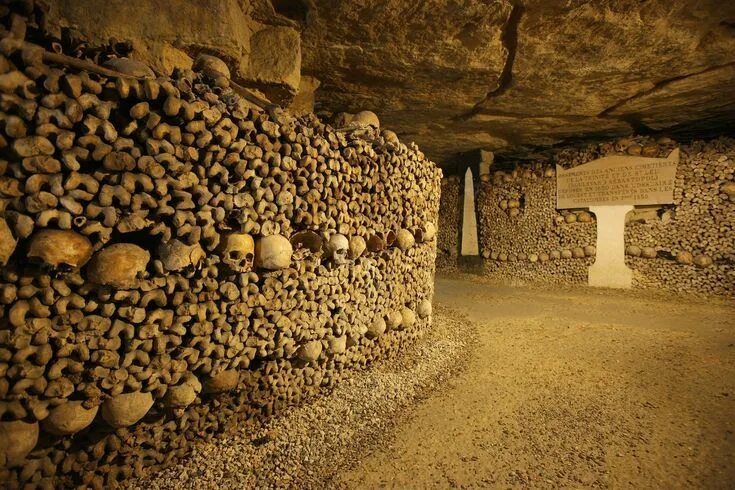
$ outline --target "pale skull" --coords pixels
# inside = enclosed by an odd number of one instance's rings
[[[335,234],[331,236],[328,244],[329,254],[332,262],[338,265],[346,264],[349,250],[349,241],[343,234]]]
[[[354,115],[351,124],[355,127],[361,128],[368,127],[372,127],[376,129],[380,129],[380,124],[378,116],[374,112],[370,111],[361,111]]]
[[[396,133],[393,131],[385,129],[380,133],[383,137],[385,142],[394,146],[397,147],[400,145],[400,141]]]
[[[626,138],[622,138],[618,140],[617,140],[614,146],[616,151],[621,152],[621,153],[626,151],[628,147],[632,145],[634,143],[632,139]]]
[[[251,235],[243,233],[231,233],[222,237],[218,250],[221,254],[222,262],[228,266],[232,271],[242,273],[252,270],[254,260],[255,244],[253,237]]]
[[[224,61],[217,57],[205,54],[199,54],[196,59],[193,65],[193,70],[197,72],[202,72],[211,77],[212,78],[216,78],[222,76],[230,80],[231,74],[228,66]]]

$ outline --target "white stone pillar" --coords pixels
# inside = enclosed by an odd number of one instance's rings
[[[588,282],[589,286],[627,289],[632,287],[633,272],[625,265],[625,247],[624,238],[626,214],[635,208],[631,205],[613,205],[609,206],[593,206],[588,209],[596,215],[597,231],[596,259],[588,272]]]
[[[474,189],[472,172],[469,167],[465,175],[463,212],[461,256],[479,256],[478,234],[476,218],[475,205]]]

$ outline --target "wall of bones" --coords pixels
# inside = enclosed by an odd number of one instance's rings
[[[476,185],[477,214],[484,274],[494,279],[549,283],[587,283],[587,268],[594,262],[596,238],[595,216],[586,210],[557,210],[555,206],[556,194],[555,166],[574,167],[610,154],[642,155],[648,157],[666,157],[676,147],[681,148],[681,160],[677,172],[673,205],[638,207],[628,215],[625,236],[627,264],[634,270],[634,287],[660,289],[686,293],[728,295],[735,294],[735,203],[735,140],[726,138],[681,145],[667,138],[655,139],[639,137],[595,144],[583,149],[573,148],[563,149],[547,162],[519,166],[511,170],[498,170],[485,175]],[[457,177],[449,177],[442,180],[442,189],[452,189],[442,195],[437,263],[440,270],[452,269],[456,264],[458,228],[457,209],[461,210],[461,183]]]
[[[437,232],[437,268],[447,272],[456,270],[457,262],[460,250],[463,197],[461,185],[461,179],[457,176],[450,176],[441,180],[441,194],[439,216],[439,224]]]
[[[127,75],[107,76],[69,66],[39,50],[38,45],[52,53],[52,42],[41,38],[33,10],[17,15],[0,5],[0,325],[0,483],[9,488],[78,485],[104,488],[185,455],[191,443],[255,416],[268,415],[339,381],[348,371],[394,353],[420,335],[430,323],[441,172],[413,145],[402,144],[391,131],[380,131],[375,120],[339,132],[310,115],[296,119],[281,111],[261,111],[234,93],[217,60],[203,57],[194,71],[180,69],[173,78],[142,78],[146,70],[131,61],[110,60],[106,65]]]

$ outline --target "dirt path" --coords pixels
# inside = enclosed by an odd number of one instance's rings
[[[467,313],[479,326],[478,344],[466,370],[454,382],[418,406],[413,417],[399,428],[392,443],[352,464],[353,470],[343,474],[338,484],[351,488],[593,488],[735,488],[735,305],[730,301],[669,300],[635,293],[613,293],[587,289],[550,291],[502,288],[465,281],[440,279],[437,284],[437,301]]]

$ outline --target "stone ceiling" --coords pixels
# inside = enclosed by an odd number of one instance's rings
[[[76,26],[94,46],[114,39],[131,41],[134,56],[165,75],[176,67],[189,67],[198,52],[214,53],[227,61],[236,80],[247,86],[260,89],[280,104],[300,90],[299,103],[309,110],[314,88],[321,84],[316,93],[317,110],[354,112],[367,109],[378,113],[384,126],[395,130],[403,139],[416,141],[430,158],[442,165],[466,161],[465,153],[485,148],[507,157],[527,157],[542,148],[587,138],[658,132],[675,136],[731,133],[735,117],[735,0],[207,0],[49,0],[52,24]]]
[[[277,12],[295,21],[302,31],[302,73],[318,78],[322,83],[317,93],[317,108],[333,111],[373,110],[379,114],[384,125],[397,131],[401,137],[416,141],[429,156],[442,165],[457,159],[457,155],[480,148],[508,155],[520,155],[534,147],[553,145],[584,137],[625,135],[633,132],[668,131],[721,132],[735,121],[735,2],[727,0],[415,0],[347,1],[335,0],[272,1]]]

